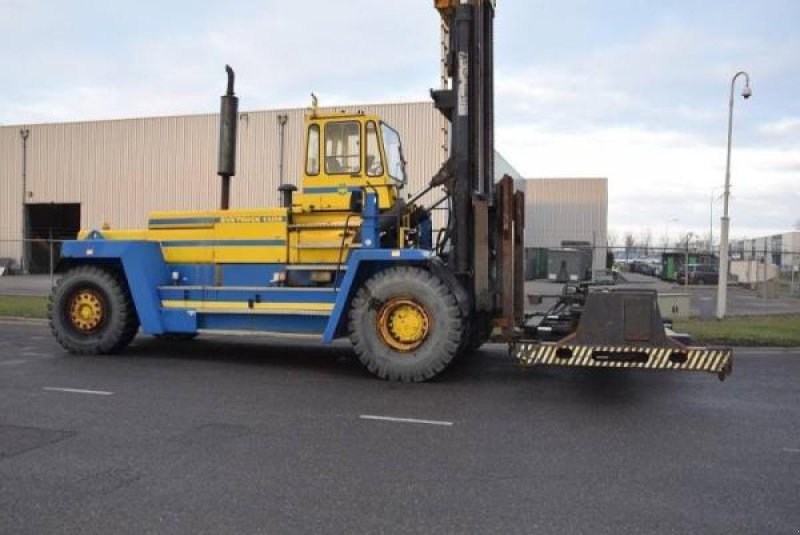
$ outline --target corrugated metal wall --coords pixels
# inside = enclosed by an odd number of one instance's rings
[[[217,208],[219,201],[220,181],[216,174],[218,115],[202,115],[37,125],[25,126],[30,130],[28,158],[28,203],[81,203],[81,227],[96,228],[107,222],[115,228],[145,227],[149,211]],[[287,115],[284,162],[286,182],[298,184],[300,179],[303,136],[303,109],[241,112],[240,119],[237,170],[232,187],[232,207],[277,206],[279,177],[279,115]],[[420,191],[446,158],[447,123],[431,103],[402,103],[349,107],[344,109],[376,113],[400,132],[408,162],[409,192]],[[21,238],[21,175],[22,145],[18,126],[0,127],[0,257],[20,258],[19,244],[8,241]]]
[[[594,266],[605,266],[605,247],[607,238],[608,206],[608,186],[606,178],[559,178],[557,179],[529,179],[517,182],[517,187],[524,187],[526,198],[526,247],[545,248],[559,247],[563,241],[584,241],[593,244],[597,247],[594,258]]]
[[[19,242],[10,240],[16,240],[21,237],[22,219],[21,207],[22,197],[22,141],[19,127],[5,127],[0,129],[0,257],[8,257],[18,260],[21,255],[21,247]]]

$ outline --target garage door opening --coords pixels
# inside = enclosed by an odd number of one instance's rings
[[[33,274],[45,274],[50,272],[51,260],[51,248],[49,240],[53,239],[52,252],[52,261],[53,267],[60,259],[61,241],[75,239],[80,229],[80,203],[60,204],[52,203],[48,204],[26,204],[26,219],[27,223],[26,238],[33,241],[27,242],[28,271]]]

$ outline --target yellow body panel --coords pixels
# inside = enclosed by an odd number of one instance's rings
[[[383,210],[393,207],[400,193],[401,185],[390,176],[379,116],[374,115],[335,113],[322,115],[313,110],[306,118],[306,150],[304,154],[302,186],[294,196],[291,208],[272,208],[196,211],[161,211],[151,213],[146,230],[101,230],[106,240],[146,240],[160,243],[167,263],[255,263],[334,264],[346,262],[349,250],[358,246],[356,239],[361,222],[358,203],[363,201],[362,191],[377,192],[379,208]],[[327,173],[329,160],[340,166],[344,160],[355,167],[357,159],[359,172],[349,173]],[[309,133],[313,130],[319,133],[319,149],[313,157],[309,156]],[[368,176],[368,166],[375,174],[376,148],[380,153],[380,176]],[[349,129],[350,137],[334,138],[334,133],[344,125]],[[314,174],[308,173],[312,160],[317,167]],[[78,239],[86,239],[89,231],[82,231]],[[365,144],[369,144],[372,152],[369,157]],[[328,140],[328,124],[332,133]],[[333,147],[327,152],[326,143]]]

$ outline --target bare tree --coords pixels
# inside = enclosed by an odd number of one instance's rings
[[[626,232],[624,236],[624,242],[626,254],[626,259],[630,258],[630,254],[636,245],[634,234],[631,232]]]
[[[619,237],[617,232],[613,230],[609,230],[607,233],[607,246],[612,248],[617,246],[617,244]]]
[[[652,231],[649,227],[641,234],[640,239],[640,245],[644,250],[645,256],[649,256],[650,250],[652,244],[653,238]]]
[[[669,234],[665,233],[659,237],[659,247],[665,251],[669,248],[671,247],[671,242]]]

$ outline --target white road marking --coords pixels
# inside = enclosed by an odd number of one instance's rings
[[[9,366],[21,364],[28,362],[25,360],[20,359],[16,359],[14,360],[0,361],[0,366]]]
[[[783,448],[784,453],[785,452],[794,453],[800,453],[800,449],[792,448]]]
[[[407,423],[423,424],[445,426],[454,426],[453,422],[446,421],[428,420],[405,418],[401,418],[385,416],[371,415],[360,415],[359,418],[367,420],[372,420]]]
[[[74,393],[95,395],[99,395],[108,396],[113,395],[113,392],[105,391],[88,390],[80,389],[67,388],[53,387],[44,387],[43,390],[50,391],[61,392]]]

